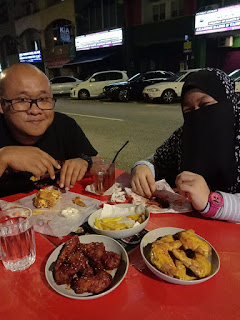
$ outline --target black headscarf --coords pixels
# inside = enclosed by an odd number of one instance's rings
[[[239,159],[239,148],[240,144],[238,135],[239,131],[239,114],[240,102],[235,93],[235,84],[222,70],[208,68],[197,72],[190,75],[185,82],[182,91],[182,104],[185,93],[189,90],[195,88],[200,89],[215,99],[217,103],[212,105],[199,107],[200,109],[183,114],[184,120],[182,142],[183,151],[182,158],[181,169],[197,173],[203,176],[208,184],[211,190],[219,190],[231,192],[237,192],[240,186],[239,181],[240,174]]]

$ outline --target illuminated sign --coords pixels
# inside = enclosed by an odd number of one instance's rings
[[[220,32],[233,30],[240,29],[240,3],[239,5],[235,5],[227,7],[220,8],[213,10],[202,12],[197,13],[195,17],[195,35],[210,33]]]
[[[41,53],[38,49],[38,51],[27,52],[23,53],[19,53],[19,61],[21,62],[30,63],[37,62],[41,62],[42,60]]]
[[[122,33],[122,28],[116,28],[118,29],[114,29],[106,31],[95,33],[90,34],[76,37],[75,39],[75,43],[76,51],[85,50],[95,49],[98,48],[109,47],[113,46],[122,45],[123,38]]]
[[[68,27],[60,27],[59,31],[60,33],[60,41],[64,43],[68,43],[71,42],[70,33],[70,31]]]

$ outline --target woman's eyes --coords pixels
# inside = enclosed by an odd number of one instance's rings
[[[211,105],[217,103],[214,101],[205,101],[207,102],[202,102],[197,105],[198,106],[192,107],[189,106],[183,107],[183,113],[186,113],[194,111],[203,107]]]

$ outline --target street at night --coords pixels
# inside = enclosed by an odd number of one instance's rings
[[[88,101],[75,100],[65,97],[57,97],[57,101],[55,110],[63,112],[74,118],[81,127],[101,156],[105,157],[112,158],[117,150],[128,140],[131,141],[119,155],[116,162],[119,168],[129,171],[133,163],[146,157],[154,153],[155,149],[161,145],[169,136],[172,132],[180,126],[183,122],[181,109],[179,103],[171,104],[167,105],[158,103],[128,102],[129,103],[112,102],[97,100],[86,100]]]

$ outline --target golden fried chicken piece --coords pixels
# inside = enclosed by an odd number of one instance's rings
[[[196,236],[194,230],[190,229],[189,230],[181,232],[180,231],[177,235],[182,243],[185,250],[187,249],[191,249],[193,251],[197,253],[199,253],[207,257],[211,256],[211,248],[208,243],[203,240],[202,240]]]
[[[72,200],[73,202],[74,203],[80,206],[85,207],[86,207],[86,204],[82,201],[81,197],[78,196],[76,197]]]
[[[186,274],[186,268],[184,264],[179,260],[175,260],[176,270],[177,268],[176,274],[175,272],[174,277],[182,280],[188,280],[186,281],[193,280],[197,279],[198,278],[194,276],[190,276]]]
[[[172,251],[175,257],[178,259],[187,267],[199,278],[203,278],[209,275],[211,271],[211,264],[206,258],[206,257],[199,253],[195,253],[195,257],[192,259],[187,257],[186,253],[182,250],[177,249],[173,249]]]
[[[173,235],[165,235],[167,236],[164,236],[159,240],[156,241],[163,242],[173,242],[174,240]]]
[[[59,191],[54,189],[42,189],[40,190],[39,190],[33,200],[33,205],[37,208],[53,208],[61,196]]]
[[[167,275],[171,276],[172,278],[176,272],[176,267],[173,260],[168,252],[173,250],[174,248],[177,249],[182,245],[180,241],[179,240],[170,242],[165,242],[161,241],[162,239],[153,242],[150,254],[150,259],[153,264],[161,271]]]

